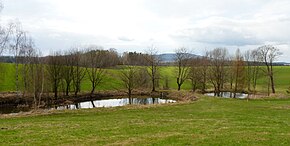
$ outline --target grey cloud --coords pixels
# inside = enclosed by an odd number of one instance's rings
[[[261,42],[252,34],[248,32],[241,31],[237,31],[233,29],[226,27],[214,26],[210,26],[212,27],[200,28],[193,28],[187,29],[180,31],[178,35],[174,35],[171,37],[182,39],[187,39],[191,41],[208,44],[229,45],[235,45],[239,46],[260,44]]]
[[[290,25],[289,17],[284,15],[269,15],[265,16],[262,16],[258,19],[252,18],[242,19],[244,20],[230,18],[226,17],[211,17],[196,21],[196,22],[191,24],[192,26],[185,29],[182,29],[171,35],[175,39],[191,41],[197,42],[205,44],[215,44],[219,45],[232,46],[260,45],[269,42],[279,43],[283,43],[290,39],[289,33],[290,33],[289,25]]]

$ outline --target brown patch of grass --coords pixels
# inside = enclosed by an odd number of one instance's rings
[[[195,93],[188,91],[170,91],[168,95],[167,96],[168,98],[180,101],[194,101],[198,99],[198,98]]]
[[[265,93],[259,93],[255,94],[250,94],[248,98],[251,99],[283,99],[290,98],[290,96],[288,94],[278,93],[274,93],[276,94],[271,93],[269,96]]]

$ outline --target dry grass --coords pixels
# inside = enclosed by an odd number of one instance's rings
[[[188,91],[169,91],[168,95],[167,96],[168,98],[173,99],[179,101],[194,101],[198,99],[197,94],[198,96],[198,94]]]

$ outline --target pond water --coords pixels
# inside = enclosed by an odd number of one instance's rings
[[[175,100],[158,98],[153,98],[149,97],[145,98],[141,97],[138,97],[134,98],[122,98],[110,99],[106,99],[90,101],[81,102],[73,104],[59,106],[53,107],[48,107],[44,109],[55,109],[59,110],[70,109],[79,109],[88,108],[107,107],[112,107],[123,106],[131,104],[139,105],[156,104],[168,103],[172,103],[176,102]],[[14,106],[0,106],[0,114],[5,114],[22,112],[26,112],[31,110],[31,108],[29,107],[23,107],[19,108]]]
[[[86,108],[103,107],[112,107],[123,106],[131,104],[140,105],[155,104],[168,103],[172,103],[176,102],[175,100],[156,98],[130,98],[132,99],[126,98],[121,98],[119,99],[110,99],[98,100],[82,102],[74,104],[72,104],[64,106],[59,106],[56,108],[60,110],[65,109],[79,109]]]
[[[213,93],[206,93],[203,95],[212,96],[213,96],[225,98],[233,98],[234,97],[234,93],[230,92],[220,92],[220,96],[217,96]],[[242,93],[236,93],[236,98],[243,99],[247,98],[248,94]]]

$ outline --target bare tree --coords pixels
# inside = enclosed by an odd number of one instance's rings
[[[244,59],[246,63],[247,68],[246,71],[247,71],[246,74],[247,87],[248,91],[251,91],[251,83],[252,73],[251,75],[252,68],[250,60],[251,62],[251,52],[252,51],[248,50],[244,53]]]
[[[163,76],[164,83],[163,86],[163,90],[168,90],[169,88],[169,79],[168,75],[164,75],[166,76]]]
[[[228,81],[230,85],[230,90],[233,91],[235,78],[236,74],[235,62],[235,58],[234,56],[230,56],[229,59],[230,61],[231,59],[231,63],[229,69],[228,67],[228,71],[227,75]],[[230,94],[230,97],[232,97],[232,94]]]
[[[270,83],[269,83],[271,87],[272,93],[275,93],[274,76],[273,67],[273,63],[281,54],[282,56],[282,52],[279,51],[279,49],[271,45],[265,45],[258,48],[258,52],[260,56],[261,61],[263,61],[266,66],[266,74],[269,78]]]
[[[62,72],[63,66],[62,68],[61,53],[59,52],[54,52],[52,55],[48,56],[48,59],[46,69],[48,73],[49,77],[50,85],[51,83],[52,91],[54,92],[54,96],[56,100],[58,98],[58,94],[61,80],[62,80]]]
[[[27,39],[26,34],[22,29],[20,22],[14,22],[16,23],[11,23],[9,24],[12,31],[11,30],[10,40],[9,38],[10,44],[10,48],[14,56],[15,60],[15,78],[16,90],[18,93],[19,89],[19,60],[18,60],[20,55],[21,55],[22,50],[26,48],[27,43]]]
[[[214,87],[215,91],[215,94],[218,96],[220,96],[220,93],[223,88],[223,86],[226,81],[226,72],[227,74],[226,67],[226,63],[228,60],[228,56],[227,49],[223,48],[217,48],[209,52],[209,58],[211,59],[210,63],[211,65],[209,73],[210,73],[209,78],[210,81]]]
[[[176,54],[175,59],[177,66],[177,77],[176,79],[178,87],[178,91],[180,90],[183,83],[188,79],[189,65],[190,60],[191,56],[191,55],[186,48],[180,48],[175,51]]]
[[[22,81],[24,89],[23,92],[23,97],[25,93],[25,92],[28,87],[29,82],[28,79],[29,78],[28,75],[27,69],[29,69],[29,67],[32,62],[32,57],[35,56],[34,43],[32,39],[33,38],[28,38],[25,47],[23,44],[21,51],[19,53],[19,58],[17,59],[18,63],[19,63],[23,64],[21,68],[20,68],[22,71],[22,78],[21,78],[23,82]]]
[[[250,56],[253,66],[252,64],[250,71],[251,69],[250,77],[251,75],[251,83],[253,88],[254,94],[256,90],[257,80],[259,78],[260,72],[261,69],[259,64],[258,64],[261,59],[260,60],[260,56],[259,53],[257,49],[253,50],[252,49]]]
[[[162,58],[158,57],[157,53],[158,53],[157,49],[153,46],[147,50],[147,55],[145,55],[145,59],[146,59],[148,65],[147,68],[148,68],[147,71],[151,79],[152,88],[152,92],[156,91],[156,88],[159,78],[160,80],[159,67],[161,60],[161,59]]]
[[[256,88],[257,80],[260,74],[260,63],[261,59],[259,53],[257,49],[253,49],[255,50],[247,50],[244,55],[245,60],[247,68],[247,74],[246,72],[248,91],[254,91],[255,93]]]
[[[209,54],[209,53],[210,52],[206,51],[204,56],[201,57],[200,65],[200,69],[201,79],[202,77],[201,82],[201,89],[203,93],[205,93],[208,80],[208,72],[210,63]]]
[[[202,76],[202,72],[201,67],[202,63],[200,58],[194,58],[196,59],[192,59],[190,65],[190,69],[188,77],[190,79],[192,87],[192,91],[194,92],[201,86],[202,86],[203,79]]]
[[[62,70],[62,77],[65,83],[64,82],[65,90],[65,95],[68,96],[71,89],[71,85],[73,80],[74,66],[73,51],[75,50],[70,50],[66,52],[65,52],[62,58],[62,65],[63,63]]]
[[[138,87],[142,87],[144,89],[146,88],[147,89],[151,87],[151,78],[149,74],[148,73],[148,69],[145,67],[138,67],[138,71],[137,75],[138,81]],[[157,79],[156,81],[156,85],[158,85]]]
[[[73,54],[74,66],[73,81],[74,91],[75,93],[73,94],[77,95],[81,90],[81,84],[86,74],[86,69],[81,65],[84,65],[84,59],[82,55],[82,52],[76,49],[74,53]]]
[[[34,102],[34,107],[37,108],[41,105],[41,102],[43,91],[44,93],[45,76],[44,66],[42,61],[40,57],[39,57],[41,53],[32,47],[26,50],[24,56],[23,72],[23,76],[22,78],[24,82],[24,90],[30,94],[34,95],[33,96]]]
[[[30,70],[34,71],[33,72],[31,76],[33,80],[33,90],[34,96],[35,106],[38,107],[41,105],[41,101],[42,97],[45,87],[45,73],[46,75],[44,68],[43,62],[39,56],[40,56],[41,53],[40,50],[38,54],[37,52],[33,58],[33,63]],[[38,100],[38,104],[37,102]]]
[[[235,83],[234,94],[233,98],[236,98],[236,92],[237,94],[238,90],[242,90],[244,88],[245,80],[245,69],[244,62],[243,58],[239,49],[236,50],[235,59],[233,60],[233,64],[232,68],[233,66],[234,77]]]
[[[87,74],[91,83],[91,94],[93,94],[96,88],[101,82],[103,80],[105,73],[104,75],[104,70],[103,68],[105,65],[106,60],[104,60],[105,52],[101,50],[103,48],[96,46],[90,46],[85,54],[86,54],[87,57],[86,58],[87,64],[86,62],[87,68],[86,67]]]
[[[130,98],[132,94],[132,91],[137,88],[139,84],[138,83],[138,67],[136,66],[128,66],[124,67],[121,71],[120,76],[122,82],[124,86],[127,90],[127,93],[129,97]]]

